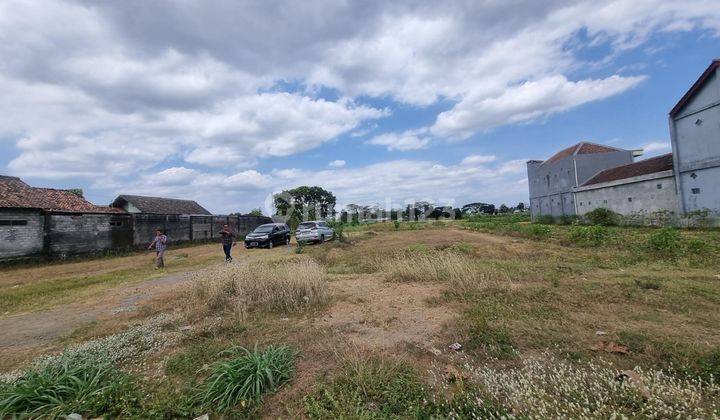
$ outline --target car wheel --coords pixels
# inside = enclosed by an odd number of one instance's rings
[[[268,245],[268,249],[272,249],[274,245],[272,240],[269,240]]]

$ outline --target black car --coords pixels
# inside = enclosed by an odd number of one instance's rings
[[[264,224],[259,226],[245,237],[245,248],[262,247],[273,248],[274,245],[286,245],[290,243],[290,230],[287,224],[281,223],[272,223],[268,224]]]

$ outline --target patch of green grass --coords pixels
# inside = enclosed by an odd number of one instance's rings
[[[137,402],[139,395],[131,377],[106,360],[94,358],[60,357],[52,363],[34,367],[26,371],[17,379],[7,384],[0,384],[0,418],[19,417],[40,417],[55,418],[72,413],[79,413],[92,417],[105,414],[118,415],[127,411],[129,407]]]
[[[230,356],[229,360],[217,362],[210,367],[211,375],[201,387],[198,397],[201,406],[207,407],[218,412],[223,412],[239,407],[252,407],[259,403],[264,394],[275,391],[292,377],[294,370],[294,362],[297,352],[292,348],[285,346],[269,346],[261,351],[256,347],[252,350],[237,346],[219,354],[224,357]]]
[[[218,353],[222,351],[221,345],[215,340],[201,340],[191,344],[180,352],[172,356],[166,361],[164,370],[166,375],[172,376],[191,377],[197,374],[202,367],[215,359]]]
[[[321,419],[340,418],[366,419],[377,418],[414,418],[422,411],[423,401],[427,399],[427,394],[417,371],[407,364],[375,358],[364,360],[356,360],[349,362],[333,379],[320,382],[313,393],[305,397],[304,402],[308,417]]]
[[[507,328],[498,321],[496,314],[493,314],[492,308],[485,306],[478,305],[466,313],[464,320],[466,323],[466,332],[467,338],[464,344],[468,350],[479,351],[491,357],[495,357],[501,359],[505,359],[513,357],[517,355],[517,351]]]

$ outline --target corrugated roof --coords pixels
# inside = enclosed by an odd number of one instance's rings
[[[125,201],[130,203],[143,213],[162,214],[179,214],[202,215],[211,215],[211,213],[196,202],[192,200],[186,200],[170,198],[129,195],[124,194],[118,196],[114,201],[111,206],[116,207],[123,207]]]
[[[602,183],[620,180],[638,176],[650,174],[674,169],[673,168],[673,162],[672,153],[667,154],[651,158],[625,165],[608,169],[601,171],[583,184],[585,186]]]
[[[622,149],[612,147],[589,142],[580,142],[558,152],[542,163],[545,164],[550,164],[569,156],[584,154],[605,153],[621,151]]]
[[[99,213],[118,212],[114,209],[94,205],[71,191],[56,189],[31,187],[19,178],[7,176],[0,176],[0,208],[19,208],[38,209],[46,211],[76,213]]]
[[[690,100],[700,89],[708,78],[713,75],[716,70],[720,67],[720,59],[716,59],[711,62],[708,68],[704,71],[698,79],[684,95],[672,109],[669,114],[673,116],[677,115],[682,109]]]

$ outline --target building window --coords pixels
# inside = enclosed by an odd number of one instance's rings
[[[580,202],[579,205],[582,206],[583,206],[583,202]]]
[[[122,226],[122,221],[118,220],[112,220],[109,222],[110,226]]]
[[[603,200],[603,203],[606,204],[607,204],[607,200]]]
[[[588,201],[588,205],[591,205],[591,201]]]
[[[0,220],[0,226],[23,226],[27,225],[27,220]]]
[[[696,179],[698,177],[696,173],[694,172],[692,173],[691,173],[690,177],[694,179]]]
[[[700,194],[701,191],[700,188],[692,188],[691,192],[693,193],[691,194]]]
[[[703,121],[702,119],[697,119],[695,122],[696,125],[698,126],[702,125]]]
[[[662,183],[661,185],[660,183],[656,185],[656,187],[658,190],[662,189],[663,185],[662,187]]]
[[[628,202],[632,202],[632,200],[633,202],[632,197],[628,197]]]
[[[550,178],[549,174],[545,176],[547,177],[546,178],[547,188],[550,188]]]

